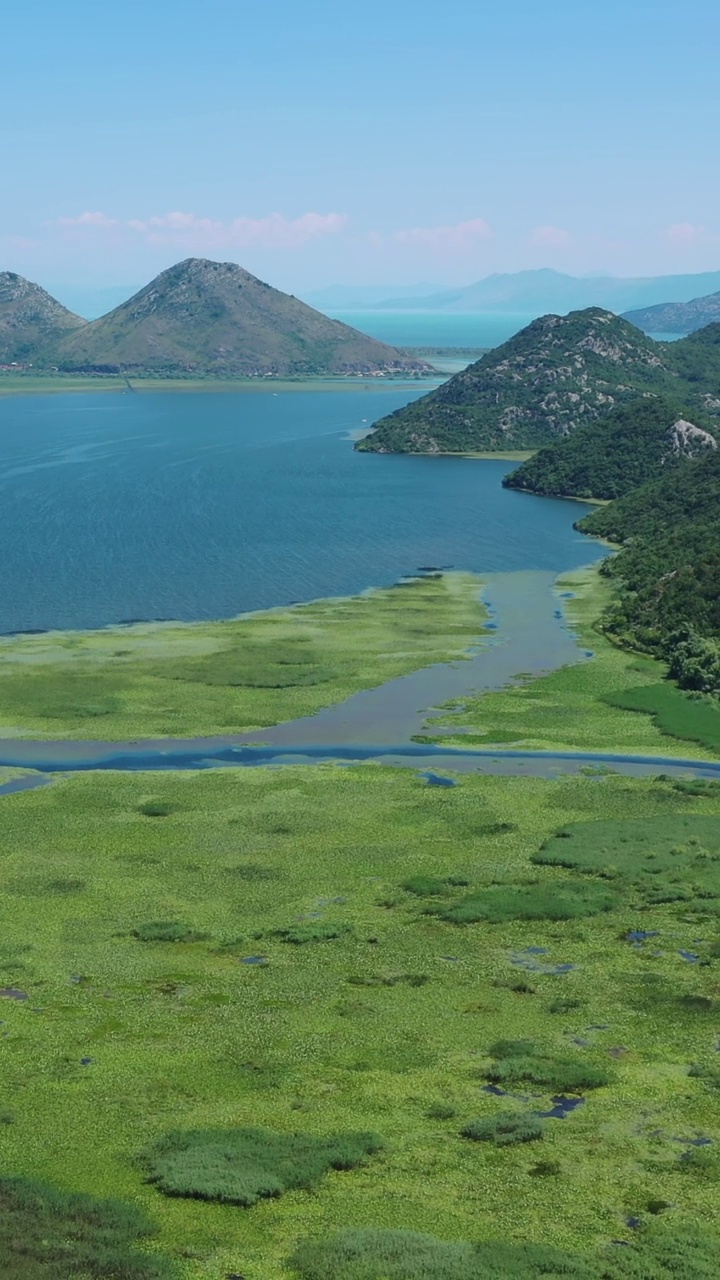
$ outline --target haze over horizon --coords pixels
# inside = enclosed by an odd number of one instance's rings
[[[600,11],[557,0],[540,7],[525,0],[497,13],[454,1],[439,15],[399,0],[390,8],[368,0],[361,19],[323,0],[311,0],[301,9],[283,0],[264,6],[249,25],[230,0],[207,0],[200,24],[194,0],[146,7],[128,0],[120,26],[113,12],[76,0],[59,10],[44,0],[34,0],[4,16],[7,58],[0,92],[6,172],[25,174],[6,191],[0,215],[0,269],[17,271],[66,299],[68,288],[115,303],[178,259],[193,255],[235,261],[282,289],[303,295],[335,284],[450,287],[469,284],[492,273],[548,267],[575,275],[652,276],[717,270],[720,258],[714,125],[720,93],[714,68],[720,13],[710,0],[692,0],[681,12],[667,0],[656,0],[650,22],[646,0],[610,0]]]

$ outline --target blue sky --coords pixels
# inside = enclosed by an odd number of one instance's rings
[[[99,5],[96,0],[26,0],[3,13],[0,106],[3,192],[0,204],[0,268],[19,270],[49,287],[137,285],[180,258],[193,255],[234,260],[281,287],[301,293],[331,283],[466,283],[491,272],[549,265],[576,273],[654,274],[720,269],[720,168],[718,158],[720,8],[715,0],[602,0],[506,0],[506,4],[372,0],[353,5],[325,0],[124,0],[122,5]]]

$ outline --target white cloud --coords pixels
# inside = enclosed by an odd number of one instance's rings
[[[165,214],[123,221],[99,212],[86,212],[74,217],[61,218],[57,222],[63,227],[75,229],[113,228],[141,235],[150,243],[172,243],[188,248],[241,248],[254,247],[292,249],[323,236],[334,235],[343,230],[349,220],[345,214],[308,212],[292,220],[277,212],[263,218],[239,217],[227,222],[181,211],[172,211]]]
[[[532,243],[537,245],[558,248],[565,247],[571,243],[572,239],[571,233],[563,228],[551,225],[544,225],[536,228],[531,232],[531,239]]]
[[[398,230],[389,237],[391,241],[398,244],[422,247],[437,251],[460,251],[468,249],[479,240],[486,240],[493,237],[493,231],[487,222],[480,217],[455,224],[430,227],[417,227]],[[386,238],[375,234],[372,238],[375,243],[382,243]]]
[[[705,228],[688,222],[673,224],[666,230],[666,237],[676,244],[691,244],[696,242],[704,236]]]
[[[58,219],[59,225],[69,227],[91,227],[106,228],[118,225],[117,220],[99,211],[86,211],[75,217],[65,217]]]

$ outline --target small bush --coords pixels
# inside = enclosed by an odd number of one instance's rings
[[[415,875],[404,880],[401,885],[402,889],[411,894],[420,897],[432,897],[445,895],[448,891],[448,881],[427,875]]]
[[[0,1275],[6,1280],[110,1280],[168,1280],[176,1274],[169,1261],[136,1250],[138,1243],[155,1232],[141,1211],[131,1205],[80,1194],[66,1193],[46,1184],[25,1178],[0,1178]]]
[[[509,979],[500,979],[493,982],[494,987],[500,989],[505,989],[521,995],[532,995],[536,994],[536,988],[531,985],[526,978],[517,977]]]
[[[716,1184],[720,1178],[720,1151],[714,1146],[705,1145],[700,1147],[692,1147],[682,1155],[679,1164],[681,1171],[691,1177]]]
[[[438,1102],[431,1105],[428,1109],[426,1113],[428,1119],[444,1121],[455,1118],[457,1113],[457,1109],[453,1104]]]
[[[602,1087],[610,1082],[611,1076],[606,1070],[584,1062],[579,1057],[559,1054],[536,1047],[532,1042],[523,1040],[502,1040],[491,1046],[490,1053],[495,1060],[483,1074],[485,1078],[494,1083],[515,1085],[529,1083],[552,1093],[577,1093]]]
[[[575,997],[565,996],[567,997],[559,997],[549,1002],[547,1006],[548,1012],[552,1014],[565,1014],[576,1010],[582,1007],[584,1002],[580,999]]]
[[[198,932],[178,921],[155,921],[142,924],[133,930],[133,936],[140,941],[150,943],[160,942],[167,943],[190,943],[204,940],[209,935]]]
[[[147,801],[138,806],[138,812],[144,816],[151,818],[157,818],[169,816],[173,812],[173,808],[169,803],[157,801]]]
[[[357,975],[350,976],[347,980],[352,986],[373,987],[393,987],[399,985],[405,985],[414,988],[419,988],[428,984],[431,980],[429,975],[425,974],[397,973],[388,972],[379,974]]]
[[[282,929],[274,930],[271,935],[280,939],[284,942],[294,945],[303,945],[334,940],[352,932],[352,926],[346,923],[336,924],[326,924],[319,922],[309,924],[292,926]]]
[[[491,1142],[496,1146],[518,1145],[542,1139],[544,1135],[544,1124],[536,1115],[511,1112],[502,1112],[494,1116],[474,1121],[461,1129],[461,1136],[474,1141],[483,1142]]]
[[[244,863],[229,869],[230,873],[247,882],[258,882],[275,880],[280,878],[280,872],[272,868],[258,864]]]
[[[706,1066],[698,1064],[694,1064],[690,1068],[688,1073],[690,1077],[700,1079],[710,1087],[714,1089],[720,1090],[720,1067],[716,1066]]]
[[[352,1132],[321,1138],[305,1134],[283,1134],[260,1128],[238,1128],[225,1130],[195,1130],[171,1133],[157,1143],[142,1159],[149,1180],[166,1195],[221,1201],[250,1207],[263,1198],[278,1196],[287,1190],[313,1187],[328,1170],[350,1170],[383,1148],[383,1141],[375,1134]]]
[[[548,1160],[544,1160],[536,1163],[529,1171],[530,1175],[534,1177],[539,1177],[558,1176],[562,1171],[562,1166],[558,1161]]]

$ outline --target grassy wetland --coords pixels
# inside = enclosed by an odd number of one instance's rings
[[[409,768],[330,764],[154,773],[81,773],[2,799],[0,922],[0,1144],[0,1272],[11,1280],[535,1280],[703,1280],[720,1275],[711,1227],[720,1176],[720,783],[595,773],[552,780],[461,775],[449,786],[431,785]],[[106,631],[12,637],[3,642],[0,719],[17,733],[70,738],[230,732],[289,720],[428,663],[459,658],[477,640],[485,617],[475,577],[452,573],[354,599],[328,601],[217,624],[138,626]],[[671,704],[671,738],[659,715],[629,708],[663,689],[660,664],[613,647],[594,626],[606,587],[592,574],[564,582],[570,616],[593,659],[467,703],[444,721],[471,726],[457,744],[524,741],[533,746],[676,755],[696,703]],[[711,755],[707,738],[682,741],[682,755]]]
[[[352,598],[326,600],[215,623],[145,624],[87,632],[53,632],[0,639],[0,736],[21,732],[26,736],[110,739],[238,733],[309,715],[354,693],[431,664],[462,658],[482,633],[487,614],[479,598],[481,583],[473,574],[459,572],[422,578]]]
[[[539,679],[522,680],[507,688],[472,699],[462,699],[458,706],[448,703],[443,714],[432,721],[426,739],[450,745],[485,745],[500,743],[536,750],[573,750],[622,751],[629,754],[681,754],[687,757],[706,757],[720,752],[720,713],[716,699],[689,697],[664,678],[665,666],[656,659],[618,646],[603,633],[598,620],[612,599],[613,586],[594,568],[565,575],[558,585],[566,615],[590,660],[565,667]],[[463,731],[453,736],[455,724]]]
[[[455,788],[434,788],[405,769],[322,766],[177,775],[82,775],[3,801],[2,1040],[3,1171],[56,1190],[114,1200],[157,1233],[123,1245],[117,1271],[87,1269],[87,1275],[174,1276],[189,1280],[315,1278],[475,1276],[472,1247],[482,1242],[488,1275],[711,1276],[707,1239],[693,1245],[687,1232],[710,1220],[717,1195],[720,871],[720,787],[606,777],[555,781],[464,777]],[[39,1241],[32,1268],[7,1274],[48,1278],[78,1273]],[[660,1257],[668,1234],[682,1245],[682,1270],[666,1269]],[[17,1188],[0,1183],[1,1213],[16,1212]],[[540,1269],[550,1250],[558,1270]]]

